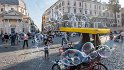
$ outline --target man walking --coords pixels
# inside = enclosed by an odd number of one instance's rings
[[[25,48],[25,44],[26,44],[28,49],[28,35],[26,34],[24,34],[23,40],[24,38],[23,49]]]
[[[62,35],[62,47],[63,45],[63,44],[67,42],[67,35],[68,34],[64,33]]]
[[[123,43],[124,37],[124,32],[121,32],[121,40]]]
[[[11,41],[11,46],[15,46],[15,37],[14,33],[11,33],[10,37]]]
[[[19,36],[17,32],[16,34],[15,37],[16,35],[15,41],[16,39],[16,45],[18,45],[19,41]]]
[[[2,40],[2,43],[4,43],[5,39],[4,38],[4,34],[2,32],[1,36]]]
[[[4,37],[6,44],[8,41],[9,37],[7,33],[5,33]]]

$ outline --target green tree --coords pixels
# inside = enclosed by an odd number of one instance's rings
[[[117,24],[117,20],[116,13],[119,13],[120,11],[121,5],[119,4],[119,0],[109,0],[109,10],[111,10],[114,14],[115,19],[115,23]],[[118,25],[116,25],[116,26],[117,26]]]

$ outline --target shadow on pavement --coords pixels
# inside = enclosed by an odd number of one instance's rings
[[[23,62],[18,64],[12,65],[10,65],[6,67],[3,67],[5,68],[1,70],[51,70],[53,63],[51,62],[57,59],[58,59],[58,53],[54,53],[50,55],[50,59],[49,60],[45,60],[44,57],[45,56],[41,56],[28,61]]]
[[[5,47],[6,46],[0,46],[0,53],[9,52],[21,50],[21,47],[18,46],[17,48],[17,46],[13,47],[9,46]]]

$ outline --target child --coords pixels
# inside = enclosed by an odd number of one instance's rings
[[[67,45],[69,45],[69,49],[73,49],[73,43],[71,42]]]
[[[46,41],[45,44],[44,48],[45,56],[45,60],[46,58],[49,59],[49,48],[48,41]]]

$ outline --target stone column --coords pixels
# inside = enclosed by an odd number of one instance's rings
[[[20,23],[20,30],[18,31],[23,32],[23,25],[21,20]]]
[[[21,29],[22,27],[22,32],[25,32],[24,25],[25,24],[21,21],[22,26]]]
[[[16,33],[19,33],[19,23],[17,19],[16,22]]]
[[[6,33],[6,26],[5,19],[3,20],[4,28],[4,33]]]
[[[10,22],[10,19],[8,19],[7,24],[7,31],[10,35],[11,31]]]
[[[2,19],[2,23],[1,28],[2,28],[1,32],[4,33],[4,23]]]

